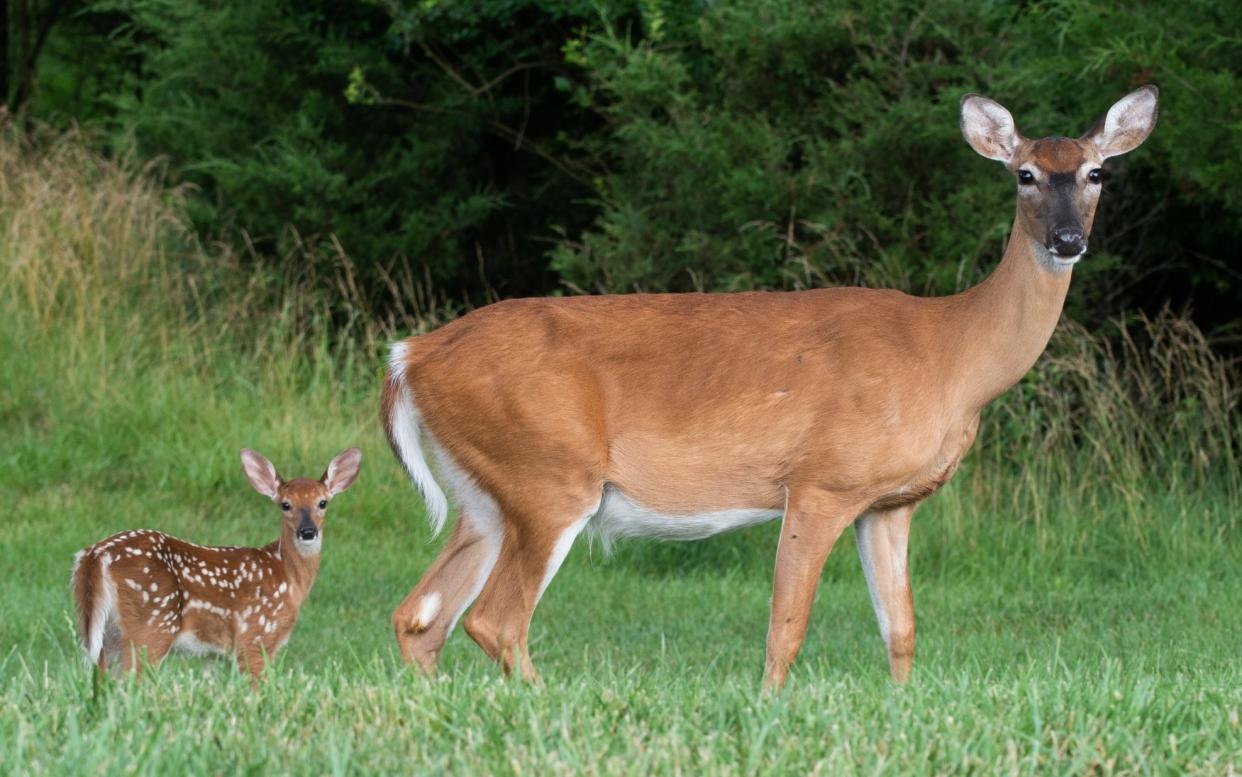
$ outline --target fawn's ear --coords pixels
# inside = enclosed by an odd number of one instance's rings
[[[261,454],[251,449],[242,449],[241,454],[241,459],[244,472],[247,478],[256,491],[270,498],[275,498],[279,487],[282,482],[271,462]]]
[[[977,94],[967,94],[962,97],[960,105],[960,123],[963,136],[975,151],[984,157],[1008,163],[1023,138],[1017,130],[1010,112],[997,102]]]
[[[328,489],[330,495],[334,496],[349,487],[356,479],[360,470],[361,452],[358,447],[352,447],[337,455],[330,463],[321,481]]]
[[[1140,145],[1150,134],[1155,125],[1158,111],[1158,88],[1148,85],[1128,94],[1112,106],[1109,110],[1083,138],[1094,143],[1104,158],[1108,158],[1129,152]]]

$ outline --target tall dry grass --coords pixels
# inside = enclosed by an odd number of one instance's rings
[[[238,350],[260,361],[310,354],[329,343],[333,349],[377,353],[395,335],[426,331],[447,321],[461,309],[403,263],[380,273],[400,303],[392,310],[375,310],[357,284],[355,266],[338,242],[330,241],[336,261],[329,276],[295,269],[314,265],[300,258],[324,247],[304,245],[294,234],[290,254],[271,260],[258,256],[242,234],[239,246],[218,242],[204,244],[190,227],[185,208],[186,188],[166,185],[159,163],[140,164],[129,155],[113,160],[92,151],[77,132],[32,140],[8,131],[0,136],[0,278],[4,280],[3,305],[45,335],[59,337],[74,350],[104,342],[138,344],[160,359],[175,359],[180,368],[211,369],[222,350]]]
[[[975,454],[962,484],[982,512],[1033,527],[1041,547],[1057,543],[1081,547],[1100,541],[1101,536],[1133,538],[1140,552],[1149,549],[1149,541],[1170,541],[1167,529],[1171,511],[1181,526],[1228,540],[1237,535],[1242,479],[1239,463],[1242,423],[1237,412],[1242,389],[1236,362],[1215,350],[1189,317],[1166,309],[1154,316],[1140,314],[1112,321],[1103,331],[1090,332],[1071,320],[1062,320],[1044,356],[1023,381],[986,411]]]
[[[398,323],[371,320],[348,296],[348,264],[343,254],[336,278],[284,274],[244,249],[201,242],[189,227],[183,190],[163,185],[159,167],[138,165],[131,159],[110,160],[92,152],[73,134],[42,141],[0,135],[0,320],[0,426],[13,444],[9,458],[0,458],[0,485],[33,494],[70,483],[75,490],[110,489],[118,482],[182,483],[195,498],[210,502],[215,484],[232,481],[237,448],[250,444],[282,452],[288,458],[317,460],[358,439],[375,449],[378,357]]]

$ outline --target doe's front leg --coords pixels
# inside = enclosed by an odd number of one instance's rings
[[[915,504],[887,510],[871,512],[861,517],[855,525],[858,550],[880,631],[889,655],[890,671],[894,680],[899,683],[907,682],[912,672],[915,642],[915,620],[910,578],[907,569],[908,537]]]
[[[862,508],[852,500],[824,490],[804,487],[790,490],[778,545],[772,595],[765,675],[765,691],[772,692],[780,690],[784,683],[790,666],[798,654],[803,642],[823,566],[836,541]]]

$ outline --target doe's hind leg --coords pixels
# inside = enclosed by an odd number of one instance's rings
[[[510,673],[519,666],[523,679],[538,682],[538,675],[530,658],[527,641],[530,621],[540,598],[563,562],[574,541],[598,506],[599,496],[582,498],[558,500],[540,513],[512,511],[506,514],[506,531],[498,559],[474,606],[465,618],[466,631],[488,656],[501,663],[505,673]],[[539,522],[536,515],[568,516],[567,520]]]
[[[464,510],[459,512],[457,523],[447,544],[433,564],[393,613],[392,623],[402,658],[428,674],[434,673],[440,652],[461,614],[477,597],[496,560],[500,544],[499,527],[488,527],[487,523],[471,516]]]

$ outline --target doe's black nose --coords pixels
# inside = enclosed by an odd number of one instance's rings
[[[317,535],[317,530],[313,528],[302,528],[298,530],[299,538],[306,541],[313,540]]]
[[[1069,257],[1076,256],[1084,252],[1086,248],[1086,240],[1082,229],[1075,227],[1059,228],[1053,231],[1049,247],[1056,254],[1063,257]]]

